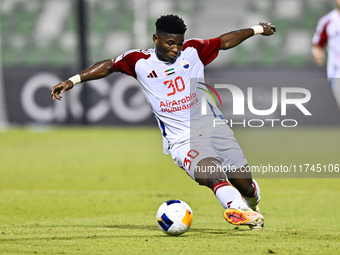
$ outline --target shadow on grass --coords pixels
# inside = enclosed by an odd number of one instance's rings
[[[53,226],[39,226],[42,227],[72,227],[77,228],[75,227],[94,228],[106,228],[119,229],[134,230],[138,229],[139,230],[143,230],[160,231],[159,227],[157,227],[155,223],[155,225],[143,225],[123,224],[118,224],[114,225],[69,225],[59,226],[61,225]],[[235,233],[244,232],[248,232],[251,230],[247,227],[235,227],[231,229],[229,228],[223,229],[201,228],[197,228],[193,227],[195,228],[190,228],[189,232],[202,233],[218,234]]]
[[[232,229],[222,229],[202,228],[190,228],[190,232],[210,234],[222,234],[231,233],[237,231],[237,232],[250,231],[250,229],[245,227],[246,228],[240,228],[236,227]],[[160,231],[160,230],[157,226],[151,225],[120,225],[116,224],[118,225],[90,226],[91,227],[103,227],[108,228],[127,229],[139,229],[144,230],[142,229],[151,230],[155,230]]]
[[[52,231],[45,233],[51,237],[42,237],[34,236],[30,237],[6,238],[5,239],[3,235],[0,239],[0,243],[3,242],[27,241],[42,240],[48,241],[59,240],[66,240],[95,239],[120,238],[148,238],[156,237],[159,238],[174,238],[173,236],[169,236],[162,233],[160,229],[156,226],[152,225],[140,225],[118,224],[116,225],[56,225],[52,226],[36,225],[26,225],[21,228],[47,228]],[[107,233],[107,235],[90,235],[86,234],[74,236],[54,236],[55,233],[53,231],[56,228],[98,228],[96,229],[105,228],[116,229],[135,230],[139,230],[156,231],[160,234],[144,235],[116,235],[113,233]],[[240,236],[246,235],[246,231],[247,232],[251,231],[247,228],[242,228],[238,229],[237,227],[232,229],[222,229],[200,228],[191,228],[185,235],[176,236],[176,238],[192,238],[192,236],[197,234],[212,235],[218,235],[231,236],[235,235]]]

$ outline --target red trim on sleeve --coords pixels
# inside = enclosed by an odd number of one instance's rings
[[[189,47],[192,47],[196,49],[198,53],[199,57],[205,67],[207,65],[211,62],[218,56],[219,51],[221,47],[221,42],[219,38],[218,37],[216,38],[203,40],[199,39],[191,39],[186,41],[183,46],[182,51]]]
[[[324,47],[327,43],[328,39],[327,31],[325,30],[327,30],[327,26],[330,24],[331,20],[330,20],[326,22],[323,29],[321,35],[320,33],[320,37],[319,40],[316,45],[320,47]]]
[[[148,59],[151,55],[150,51],[146,50],[147,51],[137,50],[130,50],[119,56],[115,58],[112,62],[113,62],[112,66],[114,70],[119,71],[126,74],[135,77],[133,78],[137,78],[135,67],[136,63],[141,59]]]

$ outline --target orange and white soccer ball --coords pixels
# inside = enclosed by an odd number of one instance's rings
[[[192,210],[188,204],[183,201],[179,200],[168,200],[161,205],[158,210],[156,216],[157,224],[162,231],[167,234],[175,236],[180,235],[186,232],[190,227],[193,218],[193,214]]]

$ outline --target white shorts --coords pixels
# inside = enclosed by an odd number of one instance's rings
[[[199,162],[201,160],[205,158],[212,157],[218,159],[221,163],[221,168],[230,168],[237,169],[247,164],[247,161],[239,144],[234,137],[230,128],[226,125],[222,125],[215,128],[213,133],[208,137],[203,134],[193,138],[184,143],[174,145],[170,150],[171,155],[174,161],[179,167],[183,168],[190,177],[195,180],[195,174],[196,166]]]

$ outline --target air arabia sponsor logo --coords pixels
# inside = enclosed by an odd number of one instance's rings
[[[169,112],[169,113],[183,110],[187,110],[194,106],[194,105],[198,103],[198,99],[196,93],[189,93],[189,95],[184,97],[181,99],[177,100],[173,100],[169,101],[170,100],[161,101],[160,103],[160,107],[162,112]]]

